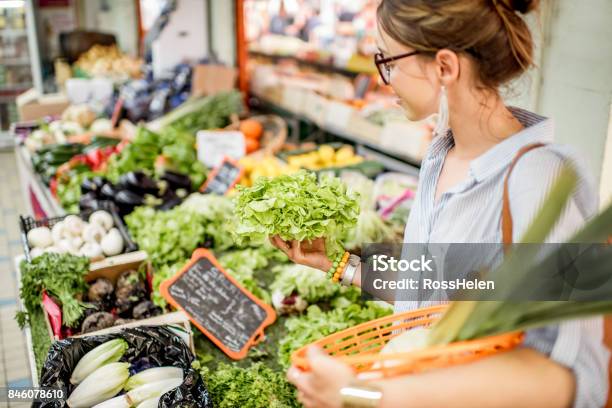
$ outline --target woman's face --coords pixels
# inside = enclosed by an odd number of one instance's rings
[[[438,99],[440,87],[435,71],[434,61],[429,62],[419,55],[415,55],[389,63],[391,67],[390,76],[390,85],[399,98],[398,102],[404,110],[407,118],[413,121],[423,120],[437,112]],[[391,38],[379,25],[377,39],[378,47],[385,57],[389,57],[414,51]]]

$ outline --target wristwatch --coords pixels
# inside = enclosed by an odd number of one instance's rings
[[[379,405],[382,398],[382,391],[378,386],[361,381],[353,381],[348,386],[341,388],[340,392],[342,400],[342,408],[377,408]]]
[[[351,286],[353,282],[357,269],[360,263],[360,259],[357,255],[351,254],[348,259],[346,268],[342,276],[341,281],[342,286]]]

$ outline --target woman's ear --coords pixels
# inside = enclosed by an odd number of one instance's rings
[[[441,84],[447,87],[451,85],[458,80],[460,72],[460,64],[458,55],[453,51],[446,49],[442,49],[436,53],[435,59],[436,67],[436,73]]]

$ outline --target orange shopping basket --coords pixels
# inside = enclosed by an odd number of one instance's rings
[[[292,363],[306,372],[309,368],[306,352],[307,348],[313,345],[321,347],[329,354],[338,358],[352,367],[360,379],[375,379],[392,377],[465,363],[514,348],[522,342],[524,336],[523,332],[513,332],[466,341],[431,347],[413,352],[381,354],[379,352],[388,341],[406,331],[415,328],[429,326],[438,319],[448,306],[440,305],[393,315],[367,322],[333,334],[299,349],[292,354]]]

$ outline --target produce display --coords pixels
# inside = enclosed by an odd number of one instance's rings
[[[54,224],[51,228],[43,226],[32,229],[27,233],[27,240],[30,247],[30,257],[35,258],[45,252],[60,253],[67,253],[88,258],[92,262],[99,261],[105,257],[117,255],[123,252],[125,245],[123,238],[116,226],[112,215],[105,211],[100,210],[93,212],[86,222],[80,216],[70,215],[63,220]]]
[[[284,373],[273,370],[262,363],[255,363],[247,368],[243,368],[228,364],[221,364],[213,372],[205,367],[201,371],[216,406],[220,408],[231,408],[235,407],[256,408],[268,407],[273,408],[288,408],[301,406],[297,400],[293,387],[286,381]]]
[[[252,187],[247,188],[238,186],[238,195],[235,200],[236,204],[237,224],[235,232],[240,239],[248,238],[256,242],[260,242],[274,235],[279,235],[282,239],[302,241],[325,237],[328,254],[335,254],[341,249],[340,235],[343,231],[352,227],[356,224],[359,211],[358,201],[347,189],[346,185],[336,178],[328,177],[318,181],[315,174],[303,171],[292,175],[281,176],[273,179],[259,178]]]
[[[364,158],[354,153],[354,149],[350,146],[344,146],[337,150],[328,145],[323,145],[309,153],[297,154],[293,154],[287,157],[287,161],[290,166],[312,170],[317,170],[332,167],[343,167],[355,165],[363,162]]]
[[[20,295],[26,310],[17,314],[18,323],[22,327],[30,322],[30,315],[39,311],[41,307],[41,296],[43,291],[61,302],[63,322],[67,327],[77,327],[85,313],[88,305],[74,296],[78,293],[85,293],[88,289],[84,278],[89,269],[89,260],[84,257],[79,257],[68,254],[45,253],[29,262],[22,262],[21,267],[22,275]]]
[[[122,53],[116,45],[112,45],[106,46],[97,44],[81,55],[74,65],[74,69],[77,73],[92,77],[100,77],[111,78],[117,80],[124,80],[141,76],[142,60],[134,58]]]
[[[242,116],[242,97],[237,91],[184,101],[187,82],[176,83],[158,111],[148,109],[159,96],[153,83],[138,79],[123,86],[120,93],[125,102],[123,113],[150,121],[133,128],[130,138],[107,137],[112,130],[109,119],[101,119],[83,106],[72,106],[53,126],[45,125],[31,143],[34,169],[43,176],[64,210],[88,215],[83,219],[71,215],[57,225],[31,230],[28,238],[33,260],[22,264],[22,295],[26,310],[18,315],[21,325],[30,325],[41,384],[52,385],[61,377],[69,390],[68,407],[155,407],[170,395],[175,406],[181,406],[179,395],[188,395],[184,388],[195,369],[210,400],[193,406],[299,407],[294,387],[285,378],[291,354],[305,345],[335,332],[392,313],[391,307],[363,300],[358,289],[342,287],[329,281],[321,271],[288,262],[287,256],[267,242],[273,234],[287,240],[312,240],[324,237],[330,257],[344,248],[358,251],[365,242],[395,242],[403,231],[403,225],[390,217],[383,217],[372,179],[382,171],[382,166],[356,155],[352,145],[297,143],[282,145],[286,138],[271,131],[264,116]],[[189,352],[191,374],[172,363],[132,356],[150,329],[131,332],[122,325],[172,311],[159,289],[161,283],[175,275],[189,260],[195,248],[209,248],[229,276],[277,311],[277,320],[265,330],[265,338],[250,350],[245,360],[233,361],[199,331],[194,331],[195,357]],[[223,196],[197,193],[209,170],[197,159],[196,132],[205,129],[239,130],[245,136],[247,155],[238,161],[245,171],[236,189]],[[146,263],[118,274],[88,279],[89,263],[121,252],[115,228],[101,210],[114,205],[131,238],[149,256]],[[389,201],[396,198],[398,189],[389,183],[381,194]],[[60,308],[60,322],[54,321],[49,309],[53,304]],[[99,332],[112,327],[122,332],[107,338]],[[48,325],[63,342],[52,343]],[[284,129],[287,125],[278,116],[274,125]],[[77,351],[64,351],[61,347],[77,347]]]
[[[233,213],[233,207],[231,201],[227,198],[218,196],[195,193],[182,204],[168,211],[155,210],[149,207],[140,207],[125,218],[127,225],[134,240],[140,248],[148,253],[154,266],[158,267],[165,264],[170,264],[189,259],[193,251],[200,246],[220,250],[227,249],[234,244],[227,231],[226,221]]]
[[[22,278],[20,295],[25,303],[26,311],[18,314],[18,319],[21,326],[31,323],[31,315],[41,310],[41,296],[42,292],[51,297],[50,301],[61,306],[60,331],[53,334],[61,337],[92,332],[142,319],[153,317],[162,313],[162,309],[151,302],[150,293],[145,276],[146,270],[127,270],[120,275],[114,284],[108,278],[99,278],[89,283],[86,278],[90,268],[87,258],[64,254],[46,253],[37,257],[30,263],[26,262],[22,264]],[[49,307],[48,303],[43,302],[44,311]],[[50,333],[44,333],[48,337]]]
[[[66,401],[51,401],[40,404],[42,408],[61,407],[118,407],[183,406],[196,406],[206,408],[212,408],[209,395],[205,388],[200,376],[191,366],[193,362],[193,355],[183,337],[184,330],[177,326],[145,326],[136,328],[126,328],[116,333],[68,339],[53,344],[41,372],[41,386],[66,390],[68,397]]]

